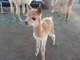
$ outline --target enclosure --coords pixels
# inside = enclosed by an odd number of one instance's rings
[[[45,57],[46,55],[46,60],[80,60],[80,5],[79,0],[75,0],[74,5],[73,3],[71,14],[70,12],[70,17],[68,21],[65,21],[65,19],[62,21],[60,21],[60,18],[62,17],[58,17],[58,10],[55,10],[54,13],[51,13],[51,10],[43,9],[42,19],[46,17],[54,16],[53,17],[53,19],[55,26],[54,30],[55,29],[56,40],[56,44],[54,47],[51,42],[52,42],[50,37],[48,37],[48,41],[46,47],[46,52]],[[33,36],[33,27],[29,26],[31,27],[26,27],[24,23],[19,21],[19,19],[15,19],[17,20],[13,19],[13,18],[10,13],[0,13],[0,60],[41,60],[41,53],[39,53],[39,54],[36,58],[34,55],[36,47],[35,48],[36,44],[36,41]],[[26,17],[25,18],[21,12],[21,18],[24,20]],[[8,12],[7,11],[7,10],[4,9],[4,11]],[[50,0],[46,0],[48,1]]]

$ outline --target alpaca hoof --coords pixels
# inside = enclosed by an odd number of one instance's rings
[[[22,19],[19,20],[22,22]]]
[[[50,12],[53,13],[55,11],[53,10]]]
[[[54,47],[55,45],[55,43],[51,43],[53,44]]]
[[[37,58],[38,54],[37,53],[34,54]]]

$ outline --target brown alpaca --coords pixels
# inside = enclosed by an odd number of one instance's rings
[[[63,18],[66,17],[66,22],[68,20],[71,10],[74,0],[51,0],[52,11],[52,13],[54,8],[55,10],[55,7],[59,5],[60,7],[59,12],[59,16],[61,16],[62,8],[63,10],[63,14],[61,20],[65,19]]]
[[[33,26],[33,35],[36,40],[36,49],[35,56],[37,56],[39,52],[40,46],[40,41],[41,43],[41,48],[42,60],[45,60],[45,56],[46,46],[48,36],[51,36],[52,40],[52,44],[55,45],[55,40],[54,27],[54,22],[53,22],[51,17],[44,18],[41,22],[42,10],[42,8],[40,7],[36,8],[38,9],[33,9],[33,8],[29,6],[28,8],[27,19],[25,20],[25,24],[28,25]]]

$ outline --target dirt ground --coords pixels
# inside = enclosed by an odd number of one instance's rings
[[[25,23],[23,23],[18,20],[14,20],[11,15],[12,14],[9,13],[5,14],[0,14],[0,60],[41,60],[41,53],[38,53],[40,54],[36,57],[34,56],[35,50],[35,44],[36,40],[34,38],[32,33],[33,31],[32,27],[27,27],[23,24]],[[48,41],[46,47],[46,60],[80,60],[80,3],[76,2],[75,3],[73,6],[71,14],[69,19],[66,23],[65,19],[62,21],[60,21],[60,17],[57,16],[58,12],[56,10],[53,14],[49,13],[52,11],[48,10],[43,10],[43,14],[42,19],[45,17],[51,16],[52,15],[54,17],[53,20],[55,24],[55,30],[56,40],[56,44],[57,45],[53,46],[52,45],[51,41],[52,42],[50,37],[49,36]],[[21,14],[21,16],[24,20],[24,16],[23,18]]]

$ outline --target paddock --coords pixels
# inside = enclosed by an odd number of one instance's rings
[[[53,14],[52,12],[51,14],[51,10],[47,10],[43,9],[43,14],[42,19],[46,17],[53,16],[53,20],[55,25],[55,30],[56,40],[56,44],[54,47],[51,42],[52,42],[51,38],[49,37],[48,36],[48,41],[46,47],[46,60],[80,60],[80,4],[77,0],[73,5],[72,10],[70,14],[69,20],[67,21],[65,21],[65,19],[62,21],[60,21],[60,18],[62,17],[58,17],[58,12],[56,9]],[[26,27],[23,22],[20,22],[19,19],[15,19],[17,20],[13,19],[13,18],[10,13],[0,13],[0,60],[41,60],[41,53],[39,53],[39,54],[36,58],[34,55],[36,47],[36,40],[34,38],[32,32],[33,34],[33,30],[32,27]],[[21,17],[23,20],[27,17],[24,17],[21,13]]]

